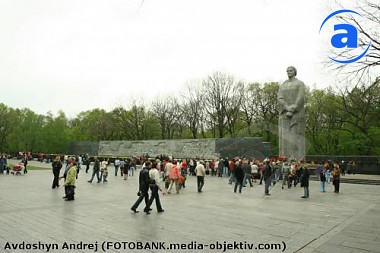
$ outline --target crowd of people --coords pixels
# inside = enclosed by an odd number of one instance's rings
[[[281,189],[296,187],[300,185],[304,190],[302,198],[309,198],[309,179],[311,174],[308,164],[298,161],[267,159],[262,160],[242,158],[223,158],[211,160],[193,159],[174,159],[169,156],[159,156],[152,160],[146,157],[116,158],[111,162],[109,158],[98,158],[97,156],[89,158],[80,156],[61,156],[57,155],[52,162],[53,181],[52,188],[58,188],[62,178],[65,191],[64,199],[68,201],[74,200],[76,179],[83,165],[87,174],[92,163],[92,172],[88,182],[92,183],[96,176],[97,183],[107,183],[111,164],[113,164],[114,176],[120,176],[125,180],[135,175],[137,166],[140,165],[138,198],[131,208],[134,213],[138,212],[137,208],[144,199],[145,203],[144,213],[150,214],[152,204],[155,200],[157,212],[164,212],[160,201],[159,192],[166,194],[178,193],[186,187],[186,179],[190,176],[196,177],[196,188],[198,193],[202,193],[206,176],[225,178],[230,185],[234,184],[233,191],[241,193],[244,187],[254,187],[254,184],[264,185],[264,195],[269,197],[271,188],[277,184],[281,184]],[[334,184],[334,193],[339,193],[340,176],[345,174],[347,168],[353,171],[354,164],[350,162],[346,164],[343,160],[341,163],[327,161],[317,165],[313,163],[313,172],[320,181],[320,192],[326,192],[326,184]],[[6,163],[6,156],[1,156],[0,164],[3,168]],[[25,173],[27,173],[26,167],[28,159],[24,156],[21,161],[25,166]],[[62,167],[64,172],[61,177]]]

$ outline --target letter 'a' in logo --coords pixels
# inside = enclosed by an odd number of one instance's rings
[[[335,24],[334,27],[335,34],[331,38],[331,44],[334,48],[339,49],[345,48],[354,49],[358,49],[358,32],[357,28],[353,25],[349,24]],[[345,60],[341,60],[333,58],[329,56],[328,57],[332,60],[336,62],[345,64],[352,63],[357,61],[365,55],[371,46],[371,40],[367,47],[362,53],[355,57]],[[326,18],[322,23],[320,27],[319,32],[320,32],[327,21],[333,17],[339,14],[344,13],[353,13],[362,16],[362,15],[355,11],[351,10],[343,9],[344,10],[339,10],[332,13],[328,16]]]

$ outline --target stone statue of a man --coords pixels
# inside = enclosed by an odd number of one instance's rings
[[[279,88],[278,94],[279,114],[279,155],[298,160],[305,160],[305,109],[304,111],[305,84],[296,78],[297,72],[296,68],[290,65],[287,69],[288,80],[283,83]]]

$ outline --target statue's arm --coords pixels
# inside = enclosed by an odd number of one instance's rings
[[[298,86],[298,91],[297,98],[294,104],[295,108],[295,111],[300,111],[304,108],[305,92],[305,84],[301,81],[300,80]]]
[[[288,105],[285,100],[283,96],[281,88],[280,87],[278,94],[278,99],[277,97],[279,109],[280,114],[284,114],[282,113],[289,111]]]

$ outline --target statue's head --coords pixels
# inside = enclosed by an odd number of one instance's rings
[[[287,73],[289,78],[294,77],[297,75],[297,69],[293,66],[289,66],[287,69]]]

